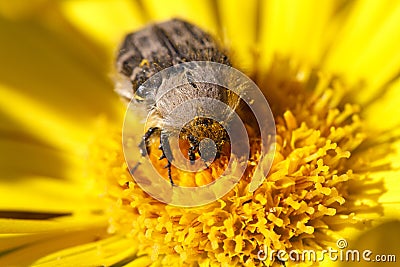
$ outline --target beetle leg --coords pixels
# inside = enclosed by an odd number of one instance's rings
[[[147,131],[142,138],[142,139],[139,145],[140,152],[143,157],[146,155],[148,146],[148,141],[153,134],[161,130],[157,127],[150,127]]]
[[[169,142],[168,138],[168,134],[162,131],[161,130],[160,139],[160,144],[159,148],[162,152],[162,156],[159,158],[162,159],[166,158],[168,162],[166,166],[163,167],[168,169],[168,175],[171,185],[173,186],[175,185],[172,179],[171,170],[171,166],[172,166],[171,162],[173,159],[173,158]]]
[[[133,167],[129,170],[131,174],[135,174],[134,173],[141,163],[139,160],[135,165],[134,167]]]
[[[148,141],[153,134],[161,130],[157,127],[150,127],[143,136],[141,141],[138,146],[140,150],[141,156],[143,157],[146,155],[148,146]],[[130,173],[133,174],[139,166],[141,163],[140,161],[136,163],[135,166],[130,169]]]
[[[194,81],[192,73],[188,71],[187,73],[186,71],[186,77],[188,82],[193,88],[197,88],[197,86],[195,82]]]
[[[188,150],[188,156],[191,164],[193,165],[195,161],[195,153],[198,151],[199,143],[196,137],[190,134],[188,137],[190,144],[191,145]]]
[[[160,144],[159,148],[162,152],[162,154],[159,159],[160,160],[167,158],[168,162],[166,166],[163,168],[168,168],[168,176],[172,186],[173,185],[174,185],[172,178],[171,171],[171,164],[170,159],[172,160],[173,159],[168,139],[168,135],[162,132],[160,128],[158,127],[150,127],[144,135],[139,145],[138,146],[140,150],[142,157],[146,156],[147,151],[149,144],[149,140],[153,135],[154,134],[161,131],[160,138]],[[132,175],[133,174],[141,163],[142,162],[138,162],[130,171]]]
[[[197,147],[195,146],[191,146],[188,150],[188,156],[191,164],[193,165],[195,162],[195,153],[197,149]]]

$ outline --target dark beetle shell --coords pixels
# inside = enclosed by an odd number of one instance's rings
[[[174,19],[169,21],[148,26],[136,32],[127,35],[119,51],[117,59],[117,68],[118,72],[129,78],[131,82],[134,91],[150,77],[161,70],[183,62],[198,61],[211,61],[223,64],[230,65],[229,59],[221,50],[211,36],[192,24],[178,19]]]

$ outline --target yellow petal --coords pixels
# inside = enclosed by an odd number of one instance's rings
[[[72,223],[62,223],[54,221],[37,221],[15,220],[0,219],[0,241],[5,241],[6,247],[2,246],[4,250],[0,251],[0,266],[25,266],[30,265],[33,261],[50,253],[70,246],[75,246],[84,243],[90,242],[102,237],[106,236],[105,219],[100,219],[92,218],[92,220],[87,219],[83,222],[76,221]],[[9,233],[20,233],[20,235],[13,236]],[[36,233],[33,235],[26,235],[26,233]],[[6,233],[5,237],[1,233]]]
[[[39,139],[56,147],[67,148],[79,151],[79,144],[83,144],[88,142],[89,134],[89,130],[82,127],[78,127],[71,121],[61,117],[62,115],[47,107],[41,103],[34,101],[32,98],[20,91],[13,90],[12,88],[5,88],[3,85],[0,89],[0,111],[8,115],[8,117],[19,123],[25,130],[27,132]],[[50,105],[55,105],[51,103]]]
[[[92,191],[91,184],[85,184],[85,180],[80,183],[37,176],[27,176],[7,181],[3,180],[0,184],[0,210],[7,210],[39,211],[48,212],[76,212],[80,210],[97,210],[104,203],[100,202],[96,195],[96,191]]]
[[[81,180],[83,177],[83,169],[85,157],[59,150],[48,146],[48,145],[32,142],[31,143],[27,137],[8,136],[0,140],[0,149],[2,152],[0,155],[0,181],[14,181],[19,178],[30,176],[44,176],[51,177],[55,179],[74,179]]]
[[[235,66],[242,69],[248,73],[254,72],[254,64],[256,57],[257,18],[258,2],[254,0],[246,1],[234,0],[236,1],[224,0],[217,2],[222,30],[222,32],[225,42],[230,50],[232,50],[231,56]]]
[[[30,220],[8,219],[0,219],[0,234],[25,234],[48,233],[54,233],[66,230],[79,230],[85,228],[90,228],[94,226],[100,226],[104,227],[106,224],[105,216],[100,215],[96,215],[88,213],[77,214],[77,215],[61,217],[55,219],[47,220]]]
[[[380,220],[384,220],[390,218],[399,218],[400,210],[400,194],[399,179],[400,171],[390,171],[379,173],[384,180],[387,191],[379,198],[379,202],[383,204],[384,211],[385,215],[384,218],[380,218]],[[396,165],[400,165],[398,158],[396,158]]]
[[[137,267],[150,266],[153,262],[153,261],[150,257],[146,256],[143,256],[136,259],[135,259],[129,263],[123,266],[126,267]]]
[[[84,1],[75,0],[71,1],[63,1],[60,3],[60,7],[63,14],[78,30],[89,36],[98,43],[104,46],[111,57],[116,51],[117,47],[122,40],[124,35],[135,30],[143,24],[143,18],[142,13],[135,1],[120,0],[112,1],[104,1],[100,0],[94,1]]]
[[[275,54],[293,57],[294,60],[299,60],[303,63],[314,64],[319,63],[325,50],[326,40],[326,29],[329,22],[331,22],[331,18],[335,5],[335,1],[320,1],[316,0],[296,1],[285,0],[281,1],[268,1],[262,2],[261,8],[260,29],[260,43],[259,47],[261,54],[258,62],[262,72],[269,66]]]
[[[112,83],[107,77],[99,72],[100,68],[93,66],[100,65],[93,59],[93,55],[88,56],[78,49],[82,45],[74,45],[78,42],[85,43],[85,39],[76,37],[71,39],[51,29],[37,21],[14,22],[0,19],[0,29],[3,38],[0,44],[0,57],[2,61],[0,68],[0,110],[2,122],[2,128],[10,132],[19,132],[23,129],[24,133],[60,146],[76,149],[80,142],[86,142],[91,129],[89,129],[94,117],[104,113],[111,117],[118,113],[117,109],[119,101],[114,92]],[[19,127],[18,131],[12,127]],[[7,125],[10,120],[12,124]]]
[[[367,0],[357,2],[343,25],[343,21],[338,33],[336,33],[325,63],[325,67],[330,71],[335,72],[339,72],[343,75],[351,82],[356,82],[360,79],[366,79],[367,87],[362,93],[357,95],[357,102],[363,103],[371,99],[371,96],[389,80],[397,74],[400,66],[400,55],[398,52],[398,44],[400,41],[400,36],[398,33],[400,29],[400,4],[396,1],[381,1]]]
[[[218,34],[217,22],[215,15],[215,3],[209,0],[193,0],[189,1],[181,0],[164,1],[150,0],[142,1],[142,3],[144,8],[143,12],[147,14],[149,20],[161,21],[170,19],[175,17],[187,20],[201,27],[207,31],[214,35]]]
[[[17,0],[13,1],[0,1],[0,14],[9,18],[16,19],[18,19],[22,17],[26,17],[41,10],[41,9],[46,7],[50,1],[46,0],[38,0],[28,1],[20,0]]]
[[[346,253],[352,250],[357,250],[360,255],[360,261],[354,261],[350,260],[341,262],[340,266],[369,266],[395,266],[398,259],[398,255],[400,255],[400,243],[399,239],[400,231],[400,222],[397,220],[393,221],[387,222],[361,234],[353,243],[349,243],[349,248],[342,251]],[[366,257],[363,258],[363,253]],[[368,254],[365,254],[366,250]],[[383,262],[379,262],[380,259]]]
[[[132,240],[128,240],[122,237],[117,236],[91,243],[63,250],[47,256],[34,263],[33,266],[38,266],[42,267],[49,266],[66,266],[64,267],[73,266],[110,266],[116,264],[124,265],[122,263],[127,263],[136,259],[136,245]]]
[[[367,127],[376,130],[388,130],[392,129],[399,128],[400,124],[400,118],[398,115],[400,103],[400,79],[398,79],[387,87],[385,91],[376,94],[375,98],[371,104],[367,106],[363,114],[366,119]]]

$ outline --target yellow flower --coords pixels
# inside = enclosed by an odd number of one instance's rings
[[[393,1],[227,1],[106,1],[41,1],[26,4],[22,1],[17,4],[0,3],[0,26],[2,37],[0,44],[1,177],[0,184],[0,266],[132,266],[185,265],[216,266],[280,264],[276,257],[259,260],[259,250],[290,250],[337,248],[336,241],[344,239],[352,246],[373,250],[388,234],[382,227],[363,232],[379,224],[399,217],[398,159],[400,152],[398,106],[400,102],[400,54],[397,49],[400,38],[400,4]],[[268,99],[275,117],[277,134],[277,150],[271,170],[261,187],[251,194],[246,190],[249,180],[244,177],[231,192],[219,200],[198,208],[180,208],[160,203],[142,191],[135,183],[126,168],[121,145],[121,130],[125,107],[113,91],[112,66],[116,49],[125,34],[138,29],[151,21],[165,20],[173,17],[180,17],[198,25],[220,39],[231,52],[234,66],[244,71],[256,82]],[[386,224],[394,236],[400,232],[398,222]],[[385,243],[390,254],[397,245],[392,238]],[[258,155],[255,151],[249,161],[250,166],[258,164]],[[323,266],[335,263],[325,259]],[[286,266],[295,266],[296,262],[288,261]],[[191,177],[196,181],[208,177]]]

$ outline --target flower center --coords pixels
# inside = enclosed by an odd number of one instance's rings
[[[362,169],[366,154],[357,150],[367,137],[359,115],[360,107],[343,101],[347,89],[338,79],[306,68],[293,67],[289,61],[277,60],[271,65],[270,70],[259,79],[259,86],[263,90],[275,115],[276,129],[276,153],[272,167],[264,183],[255,191],[251,193],[246,189],[250,181],[251,173],[259,159],[257,139],[254,135],[248,170],[233,190],[216,202],[197,208],[183,208],[171,206],[157,201],[143,191],[134,181],[126,167],[122,152],[120,126],[116,127],[113,135],[108,134],[110,126],[101,127],[108,130],[105,136],[99,136],[92,145],[91,161],[97,163],[89,169],[100,184],[106,187],[105,196],[110,200],[110,232],[124,233],[138,241],[140,254],[148,254],[166,264],[178,262],[187,263],[227,263],[233,265],[259,261],[258,252],[265,247],[275,250],[289,250],[310,248],[319,249],[332,245],[338,239],[338,231],[352,224],[356,225],[366,223],[363,214],[367,207],[379,207],[371,194],[360,189],[373,185],[381,194],[383,189],[373,182]],[[196,186],[209,183],[223,171],[223,159],[203,172],[187,174],[176,172],[173,180],[188,186]],[[157,163],[161,152],[150,153],[150,159]]]

